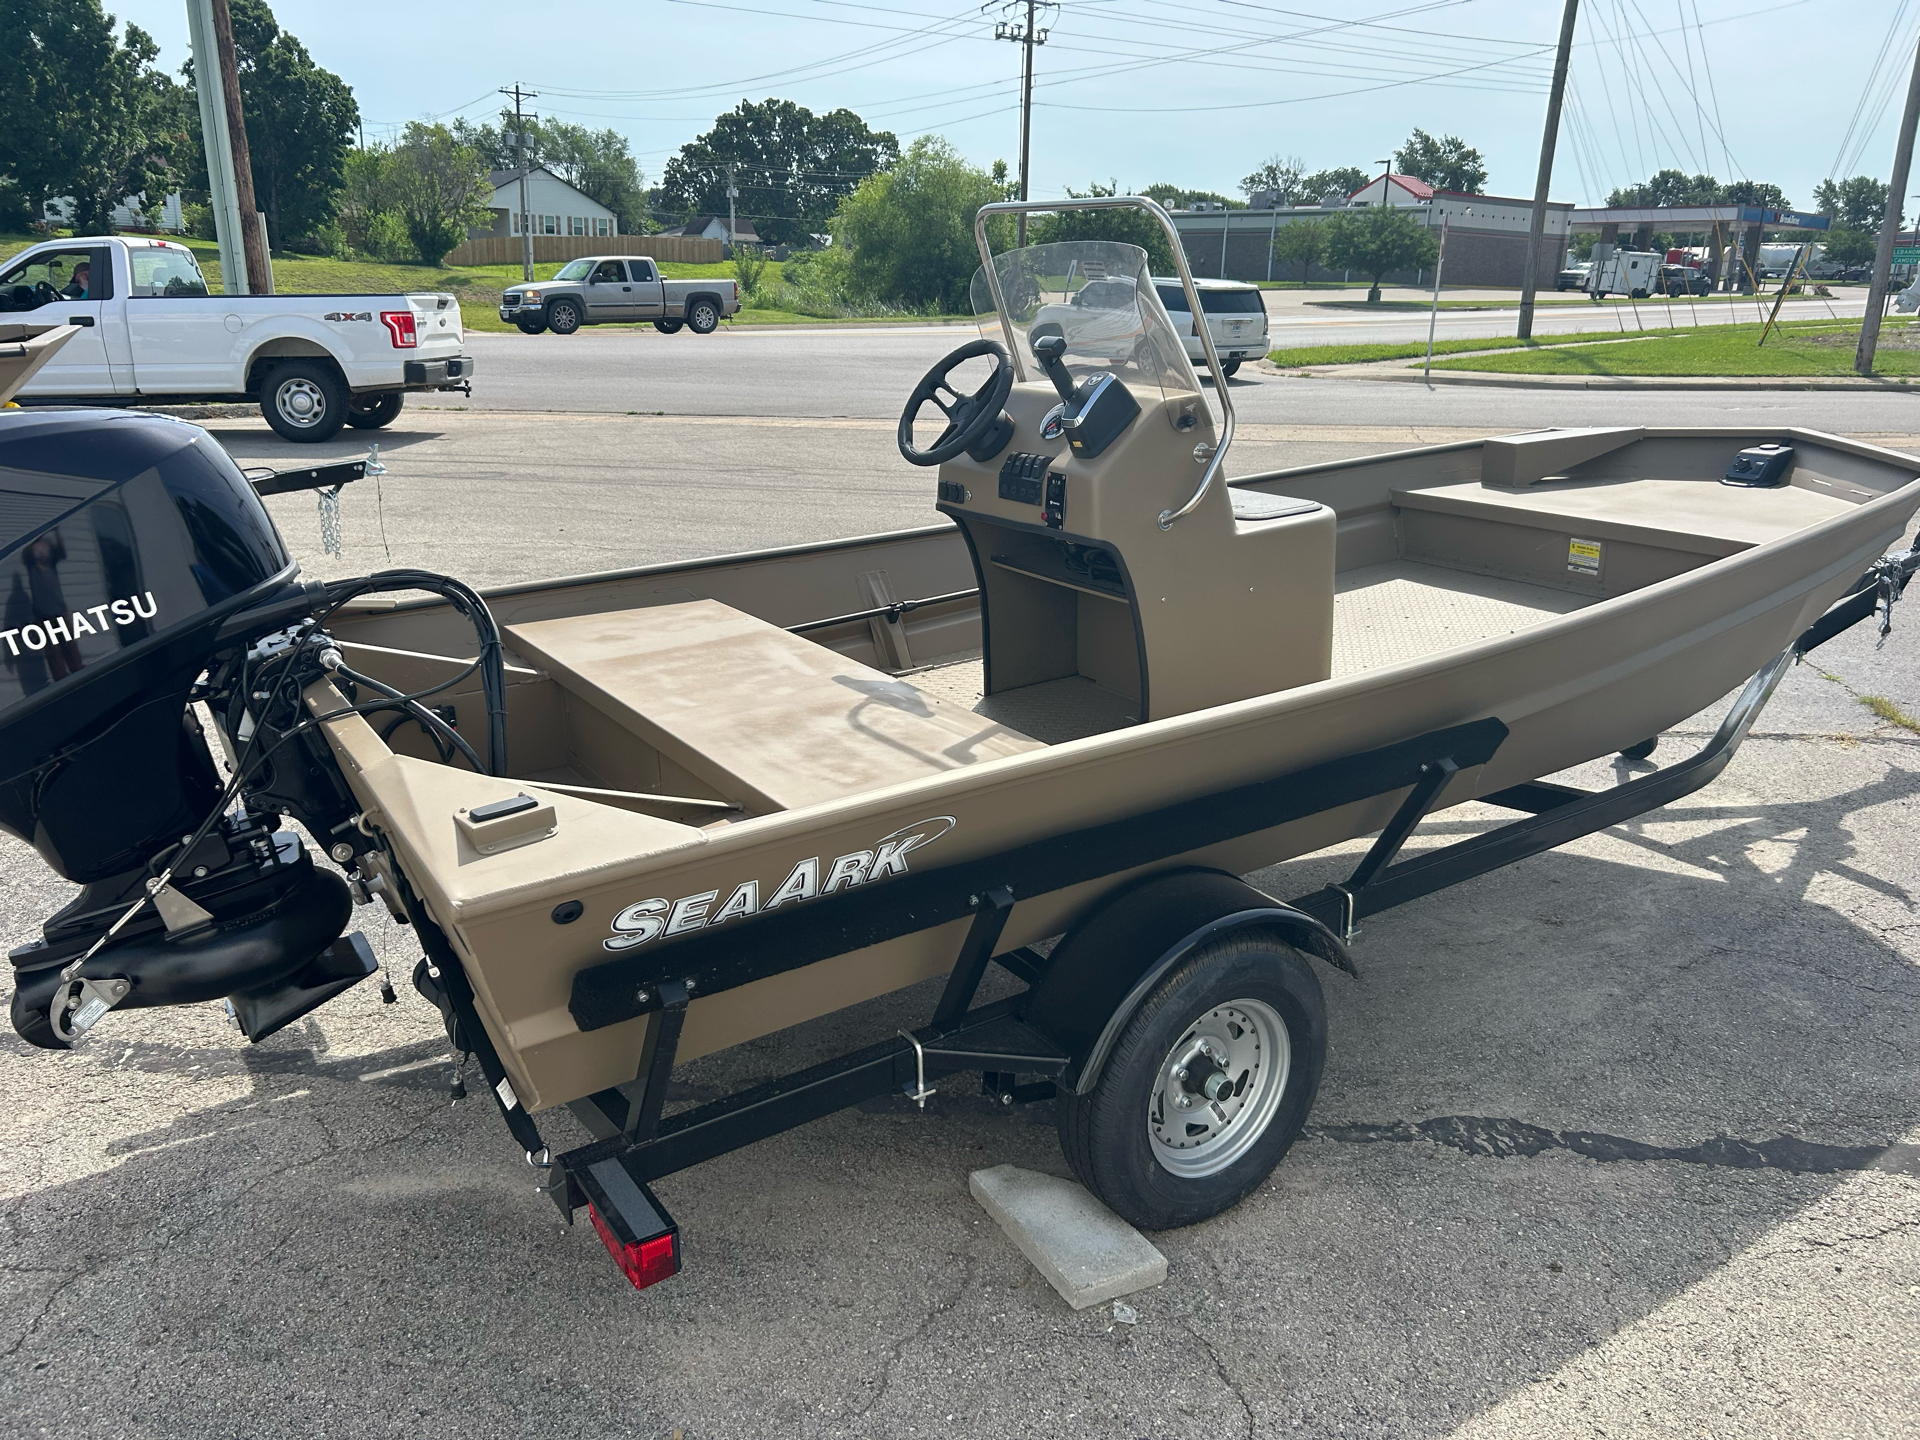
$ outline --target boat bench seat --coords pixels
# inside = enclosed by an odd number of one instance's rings
[[[504,632],[514,650],[551,672],[561,687],[729,798],[756,812],[795,808],[1042,747],[1040,742],[715,600],[693,601],[511,625]]]
[[[1566,588],[1612,595],[1623,593],[1781,537],[1856,508],[1849,500],[1794,486],[1760,489],[1721,485],[1717,480],[1608,479],[1546,482],[1522,490],[1472,482],[1390,492],[1399,516],[1402,555],[1409,560],[1431,560]]]

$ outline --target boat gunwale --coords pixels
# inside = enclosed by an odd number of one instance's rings
[[[1621,595],[1510,631],[1379,667],[1069,741],[797,808],[750,817],[702,834],[705,842],[619,858],[579,875],[575,884],[595,885],[785,843],[822,830],[852,829],[905,807],[944,804],[948,797],[1030,783],[1044,773],[1049,782],[1070,782],[1078,772],[1137,762],[1165,747],[1202,743],[1221,745],[1233,735],[1265,728],[1294,711],[1340,704],[1360,691],[1386,691],[1424,682],[1438,673],[1485,662],[1523,646],[1567,638],[1582,629],[1615,622],[1637,610],[1653,610],[1682,601],[1688,592],[1770,563],[1788,547],[1811,543],[1861,523],[1868,515],[1920,505],[1920,475],[1906,484],[1817,523]],[[1663,655],[1709,641],[1700,631],[1723,632],[1747,611],[1778,608],[1778,588],[1736,610],[1717,610],[1711,617],[1668,636],[1658,647],[1636,652],[1629,674]],[[464,923],[520,907],[539,895],[547,882],[497,888],[458,903],[455,915]],[[1859,572],[1872,562],[1874,545],[1799,580],[1793,590],[1801,594],[1831,582],[1838,571]],[[1425,715],[1419,730],[1466,722],[1495,712],[1487,706],[1472,706],[1455,713]],[[1619,681],[1620,665],[1582,677],[1581,692]],[[1364,743],[1386,743],[1405,736],[1385,735]],[[1910,465],[1913,458],[1886,452]]]

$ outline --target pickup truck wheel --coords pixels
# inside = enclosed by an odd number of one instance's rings
[[[1063,1153],[1079,1179],[1115,1212],[1135,1225],[1155,1230],[1194,1224],[1228,1209],[1260,1185],[1298,1137],[1315,1098],[1326,1054],[1327,1026],[1321,988],[1305,956],[1275,935],[1241,932],[1204,944],[1166,975],[1129,1019],[1088,1094],[1062,1093],[1055,1106]]]
[[[652,322],[656,330],[661,333],[670,335],[679,332],[683,327],[683,321],[662,319]]]
[[[711,299],[701,298],[695,300],[688,308],[686,319],[687,327],[696,334],[703,335],[712,333],[717,327],[721,319],[718,307]]]
[[[349,399],[345,423],[359,429],[378,429],[391,423],[401,414],[405,395],[401,392],[387,392],[379,394],[353,396]]]
[[[583,316],[580,307],[572,300],[560,299],[549,303],[547,311],[547,325],[557,335],[569,335],[576,332],[583,322]]]
[[[293,442],[320,442],[335,436],[348,418],[348,394],[339,376],[330,366],[310,360],[295,360],[280,363],[268,372],[260,392],[260,408],[271,427],[282,437]]]
[[[536,335],[544,332],[548,328],[545,319],[520,319],[515,322],[516,326],[523,334]]]

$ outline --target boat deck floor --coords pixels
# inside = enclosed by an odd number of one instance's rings
[[[1460,571],[1438,565],[1401,560],[1353,570],[1338,576],[1335,601],[1332,676],[1339,678],[1510,632],[1594,604],[1594,599],[1530,583]],[[914,687],[974,711],[1033,739],[1052,744],[1122,728],[1137,721],[1138,704],[1079,677],[1067,677],[984,698],[983,664],[977,656],[931,666],[904,676]]]

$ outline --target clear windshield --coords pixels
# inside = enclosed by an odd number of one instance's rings
[[[563,266],[552,278],[556,281],[572,281],[585,279],[592,267],[593,261],[589,259],[576,259]]]
[[[1030,380],[1043,374],[1031,350],[1032,340],[1046,334],[1060,334],[1067,342],[1065,362],[1076,375],[1116,371],[1144,404],[1156,389],[1162,397],[1195,395],[1200,389],[1184,345],[1149,277],[1146,252],[1135,246],[1112,241],[1082,240],[1026,247],[995,255],[992,261],[1006,317]],[[972,303],[982,335],[1006,343],[1005,329],[984,269],[972,281]]]

